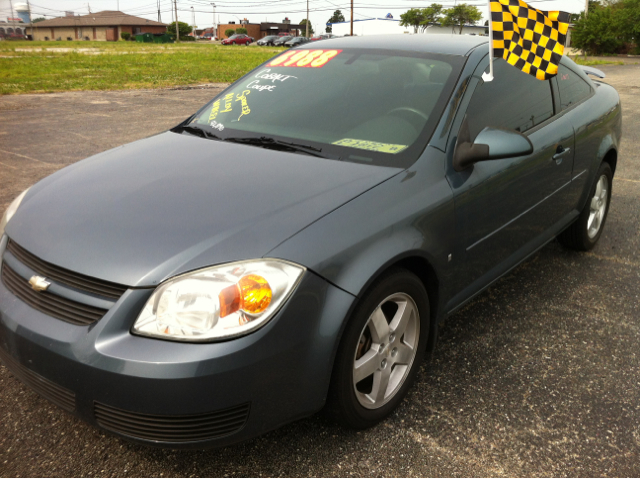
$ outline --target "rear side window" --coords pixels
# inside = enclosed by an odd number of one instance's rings
[[[590,96],[591,92],[591,87],[586,81],[577,74],[563,65],[559,65],[559,69],[557,77],[559,88],[560,99],[561,105],[561,109],[564,110]]]
[[[476,88],[467,110],[467,115],[471,138],[475,139],[478,133],[486,127],[493,127],[509,129],[524,132],[543,122],[553,116],[553,101],[550,80],[542,81],[519,70],[508,64],[503,59],[494,59],[494,81],[481,83]]]

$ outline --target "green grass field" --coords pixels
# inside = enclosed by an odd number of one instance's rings
[[[590,59],[588,56],[586,60],[584,57],[576,56],[571,59],[579,65],[590,66],[604,65],[608,64],[621,65],[626,64],[622,61],[616,60],[606,60]]]
[[[190,84],[231,82],[283,50],[275,48],[250,46],[225,46],[209,43],[154,44],[129,42],[52,42],[0,41],[0,94],[38,93],[83,90],[114,90],[170,87]]]

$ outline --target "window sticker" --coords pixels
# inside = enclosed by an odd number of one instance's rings
[[[327,64],[332,59],[342,52],[342,50],[289,50],[276,58],[267,65],[271,67],[277,66],[288,67],[303,67],[320,68]]]
[[[407,145],[389,144],[370,141],[366,140],[350,139],[343,139],[332,143],[335,145],[343,146],[347,147],[392,154],[396,154],[407,148]]]

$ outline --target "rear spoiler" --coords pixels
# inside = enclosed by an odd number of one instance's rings
[[[586,66],[582,66],[581,64],[581,69],[587,74],[595,76],[602,79],[606,77],[605,73],[598,69],[592,67]]]

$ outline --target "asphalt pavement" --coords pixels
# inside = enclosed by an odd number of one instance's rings
[[[0,365],[0,476],[498,476],[640,476],[640,235],[640,65],[602,65],[608,81],[618,89],[623,103],[623,141],[614,182],[610,212],[603,236],[593,252],[579,254],[565,250],[554,241],[448,320],[433,359],[421,367],[416,384],[402,405],[389,419],[368,431],[356,432],[340,428],[319,414],[236,446],[206,451],[177,451],[153,449],[132,444],[91,427],[36,395]],[[0,208],[4,209],[21,190],[58,169],[90,155],[165,130],[194,112],[221,88],[220,84],[182,90],[91,92],[0,97]]]

